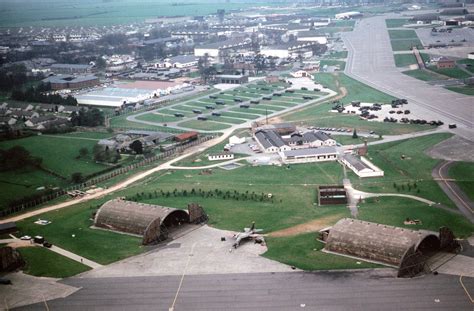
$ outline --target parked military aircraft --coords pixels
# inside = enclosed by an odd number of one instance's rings
[[[235,240],[235,242],[232,246],[236,249],[239,245],[242,240],[251,239],[258,242],[263,243],[264,243],[264,239],[262,235],[257,233],[264,231],[262,230],[264,229],[255,229],[255,222],[252,222],[252,226],[249,228],[244,228],[243,232],[239,233],[234,236]]]

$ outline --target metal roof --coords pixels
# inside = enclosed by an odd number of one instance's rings
[[[257,138],[264,148],[277,147],[281,147],[287,145],[284,141],[278,134],[273,131],[268,131],[260,130],[255,133],[255,137]]]
[[[360,160],[360,159],[355,156],[351,154],[347,154],[343,155],[343,157],[344,161],[345,160],[351,165],[358,171],[361,171],[365,169],[369,169],[372,170],[372,168],[371,168]]]
[[[283,153],[285,157],[296,157],[313,156],[322,155],[333,154],[337,154],[336,148],[334,147],[319,147],[317,148],[306,148],[293,150],[285,151]]]

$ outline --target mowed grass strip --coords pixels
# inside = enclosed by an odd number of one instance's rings
[[[415,31],[410,29],[411,30],[388,30],[389,36],[391,40],[400,39],[418,39],[418,37]]]
[[[256,114],[244,113],[244,111],[237,113],[238,112],[233,112],[225,111],[227,112],[222,112],[221,115],[227,117],[233,117],[247,119],[256,119],[260,117],[260,115]]]
[[[208,118],[213,121],[220,122],[228,123],[233,124],[240,124],[246,122],[246,120],[240,119],[231,118],[227,117],[219,116],[215,116],[209,115]]]
[[[168,115],[153,113],[148,113],[150,114],[146,114],[138,116],[136,119],[151,122],[160,123],[175,122],[181,120],[181,118]]]
[[[457,162],[452,166],[451,166],[448,173],[451,178],[455,179],[455,182],[470,199],[470,200],[474,201],[474,163],[470,162]]]
[[[157,112],[163,114],[169,115],[173,115],[177,113],[181,113],[182,114],[186,117],[190,117],[194,115],[192,112],[179,110],[180,109],[169,108],[165,108],[167,109],[160,109],[155,112]]]
[[[391,40],[392,50],[395,51],[408,51],[412,49],[413,47],[417,47],[419,49],[423,49],[423,45],[422,44],[418,38],[414,38],[410,39],[399,39]]]
[[[219,123],[207,120],[208,121],[194,120],[189,120],[191,121],[187,121],[176,124],[180,127],[183,127],[191,129],[199,130],[212,131],[217,131],[226,129],[232,126],[229,124]]]
[[[403,27],[404,25],[409,23],[409,19],[386,19],[386,24],[387,28],[396,28]]]
[[[44,277],[61,278],[70,277],[83,272],[90,270],[89,267],[42,247],[26,247],[17,249],[27,264],[22,270],[27,274],[39,277]]]
[[[417,70],[413,70],[403,71],[402,73],[417,79],[419,80],[426,81],[443,80],[447,79],[447,77],[437,74],[434,73],[429,70],[419,69],[415,69]]]

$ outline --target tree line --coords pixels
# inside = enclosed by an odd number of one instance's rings
[[[40,103],[47,103],[51,104],[73,106],[77,106],[78,104],[77,100],[73,97],[69,95],[67,97],[63,97],[58,94],[44,94],[51,91],[51,83],[40,83],[35,87],[31,86],[25,89],[21,88],[15,88],[12,92],[11,99],[19,101],[35,102]]]

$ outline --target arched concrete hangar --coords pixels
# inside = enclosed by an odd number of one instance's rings
[[[169,231],[182,225],[192,222],[196,222],[198,217],[204,218],[204,213],[201,207],[195,204],[187,206],[192,215],[192,219],[190,219],[190,215],[188,211],[184,210],[123,200],[119,199],[113,199],[103,204],[96,214],[94,221],[94,227],[102,228],[143,237],[143,244],[148,244],[160,241],[166,239]]]
[[[347,218],[339,220],[333,227],[321,231],[321,239],[326,243],[324,251],[357,258],[394,267],[398,269],[398,276],[413,276],[424,271],[425,263],[428,258],[443,247],[453,245],[453,238],[452,233],[448,228],[444,228],[451,234],[448,240],[443,233],[443,246],[438,233],[424,230],[412,230],[363,221]]]

